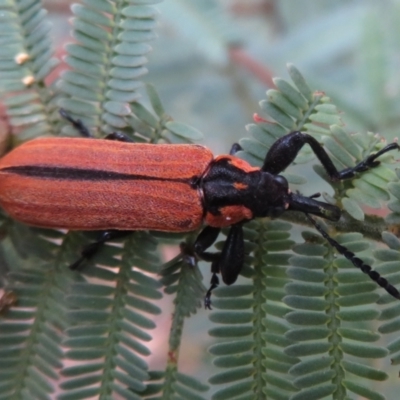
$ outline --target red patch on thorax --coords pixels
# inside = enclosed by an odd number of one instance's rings
[[[230,155],[220,155],[215,158],[214,162],[217,162],[223,159],[228,159],[229,163],[245,172],[249,172],[258,171],[259,169],[258,167],[254,167],[252,166],[247,162],[246,161],[234,156]]]
[[[232,185],[236,188],[234,189],[240,190],[244,190],[248,188],[248,185],[244,183],[240,182],[237,182]]]
[[[220,208],[220,215],[215,215],[208,212],[205,219],[206,224],[214,227],[218,227],[222,228],[227,227],[240,222],[252,219],[253,217],[252,211],[246,207],[241,205],[233,205]]]

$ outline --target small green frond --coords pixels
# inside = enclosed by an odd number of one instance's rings
[[[175,294],[173,316],[169,338],[168,361],[162,384],[159,388],[162,391],[164,400],[180,398],[185,399],[193,399],[200,400],[205,399],[198,392],[205,392],[209,387],[205,385],[193,378],[178,372],[178,356],[181,343],[184,323],[185,319],[196,313],[198,308],[203,306],[204,296],[206,290],[202,283],[202,276],[193,255],[189,254],[181,254],[164,265],[161,271],[162,281],[165,287],[164,291],[168,294]],[[183,246],[181,251],[185,252]]]
[[[156,114],[156,116],[143,105],[137,102],[131,103],[131,107],[133,114],[127,118],[132,129],[135,131],[134,136],[137,141],[141,141],[140,137],[137,133],[144,136],[153,143],[168,143],[172,144],[189,143],[201,140],[204,136],[198,130],[188,125],[177,121],[173,121],[171,117],[165,113],[159,97],[154,88],[149,85],[147,85],[149,98]]]
[[[306,130],[321,142],[323,135],[330,135],[329,127],[333,124],[341,124],[336,107],[330,103],[330,99],[319,92],[313,93],[297,69],[293,65],[289,65],[288,69],[293,81],[294,86],[290,83],[280,78],[273,80],[278,89],[271,89],[267,91],[267,99],[260,102],[261,114],[255,118],[257,124],[251,124],[246,127],[252,138],[247,138],[240,141],[244,151],[237,154],[255,165],[261,165],[268,150],[275,141],[290,131],[299,130]],[[309,148],[303,148],[296,158],[296,163],[301,164],[309,161],[315,157]],[[290,183],[297,184],[306,183],[305,178],[293,175],[289,171],[286,175]]]
[[[42,7],[42,2],[33,0],[29,1],[3,2],[0,6],[1,16],[2,38],[7,40],[6,44],[2,44],[0,70],[0,88],[2,99],[7,107],[7,111],[10,118],[10,123],[18,133],[18,141],[24,141],[46,133],[52,130],[50,113],[54,110],[50,103],[53,96],[52,90],[46,86],[44,81],[57,65],[58,61],[53,56],[50,31],[52,26],[46,19],[46,12]]]
[[[36,253],[37,258],[33,258],[34,264],[26,263],[23,267],[20,261],[15,264],[7,277],[8,281],[7,288],[15,294],[15,304],[0,321],[1,342],[0,347],[1,359],[0,372],[2,384],[2,394],[6,394],[10,398],[23,398],[28,392],[39,398],[51,398],[55,390],[52,381],[59,380],[59,369],[63,366],[62,332],[66,325],[64,296],[68,286],[74,281],[73,274],[59,264],[51,264],[41,261],[41,257],[53,259],[60,252],[61,248],[46,240],[39,233],[48,237],[63,236],[60,232],[56,235],[46,230],[36,230],[36,239],[32,242],[31,246],[37,245],[42,251]],[[19,236],[19,245],[22,251],[24,240],[31,240],[32,234],[25,236]],[[13,224],[10,228],[17,234],[20,224]],[[25,233],[29,233],[29,228],[23,226]],[[14,255],[14,260],[18,260],[18,252]],[[2,246],[7,245],[3,241]],[[38,244],[41,239],[42,243]]]
[[[295,389],[287,376],[289,369],[299,360],[295,357],[285,355],[283,349],[293,342],[283,336],[289,327],[284,318],[291,308],[283,306],[281,301],[285,294],[284,287],[288,281],[285,275],[285,267],[290,257],[284,252],[294,244],[289,238],[291,225],[285,222],[274,221],[269,223],[255,222],[247,224],[245,229],[246,249],[250,251],[255,248],[254,259],[247,258],[247,265],[244,269],[244,275],[253,279],[253,285],[238,285],[218,288],[214,292],[216,298],[212,303],[216,310],[209,317],[217,326],[209,331],[210,335],[221,339],[208,350],[215,356],[213,364],[226,370],[215,375],[209,381],[213,384],[229,384],[229,386],[217,391],[212,399],[238,398],[239,395],[248,396],[263,392],[274,398],[288,399]],[[249,267],[250,261],[254,264],[254,270]]]
[[[9,220],[6,225],[6,232],[12,245],[20,258],[26,258],[29,256],[35,256],[43,260],[51,260],[54,256],[54,252],[57,250],[58,246],[46,239],[51,235],[53,239],[62,239],[64,235],[48,230],[41,230],[24,225],[15,221]],[[9,269],[14,270],[12,264]]]
[[[147,62],[146,54],[152,49],[147,43],[155,38],[154,30],[157,13],[152,4],[159,2],[155,0],[144,3],[138,2],[124,2],[120,4],[86,1],[82,4],[73,4],[72,9],[75,16],[73,20],[73,35],[78,43],[71,44],[66,47],[67,53],[66,61],[72,69],[64,74],[59,86],[65,97],[59,101],[59,105],[75,116],[81,119],[89,128],[95,132],[100,128],[101,133],[109,133],[116,130],[123,130],[130,125],[126,118],[132,113],[131,105],[135,103],[140,97],[138,90],[142,85],[141,80],[142,76],[148,72],[145,66]],[[73,129],[65,123],[63,134],[74,134]]]
[[[91,277],[96,276],[98,283],[90,282],[77,282],[71,285],[66,299],[68,327],[65,333],[66,337],[63,344],[67,349],[65,356],[69,360],[85,361],[84,365],[63,369],[62,374],[65,378],[61,388],[65,391],[60,398],[70,398],[71,394],[80,397],[95,385],[96,389],[94,393],[121,394],[127,398],[139,398],[132,392],[142,392],[146,387],[145,382],[149,379],[147,364],[143,358],[151,354],[145,343],[153,339],[146,331],[156,327],[150,316],[161,314],[161,310],[151,301],[161,297],[158,281],[146,274],[149,272],[153,273],[158,270],[159,260],[156,254],[156,241],[146,232],[137,232],[126,240],[123,250],[113,247],[123,256],[117,271],[109,267],[91,265],[85,272]],[[103,257],[107,248],[103,252],[102,265],[108,259]]]
[[[179,255],[164,265],[160,273],[162,277],[161,281],[165,288],[165,292],[168,294],[177,293],[174,302],[177,308],[174,313],[178,315],[177,320],[187,317],[197,312],[197,309],[203,305],[203,299],[206,289],[202,283],[202,276],[197,264],[193,264],[194,256]],[[187,261],[185,257],[191,257]]]
[[[296,326],[288,330],[285,336],[296,342],[285,350],[286,354],[304,359],[289,371],[296,377],[293,384],[301,390],[290,399],[305,398],[313,393],[315,399],[323,398],[329,393],[335,391],[337,399],[346,396],[346,389],[358,394],[356,386],[348,385],[350,373],[366,379],[383,380],[387,379],[387,375],[371,367],[353,361],[348,357],[371,358],[381,358],[387,356],[387,350],[379,346],[371,345],[381,337],[372,331],[358,328],[359,324],[378,318],[379,313],[369,308],[370,304],[376,303],[379,298],[378,294],[371,292],[377,286],[358,271],[353,271],[353,266],[342,257],[334,259],[331,248],[324,244],[320,238],[307,234],[308,241],[293,248],[296,255],[289,259],[292,266],[287,272],[292,281],[286,287],[288,295],[284,299],[285,303],[295,309],[286,315],[287,321]],[[342,245],[355,252],[360,252],[368,248],[369,244],[362,240],[362,235],[358,233],[348,233],[335,237]],[[375,396],[377,392],[369,391]]]

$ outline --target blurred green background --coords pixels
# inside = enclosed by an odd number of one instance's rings
[[[156,86],[170,115],[201,130],[205,136],[205,142],[216,152],[225,152],[230,143],[245,135],[244,126],[251,121],[253,113],[258,111],[258,101],[264,97],[266,89],[273,85],[271,78],[276,75],[287,79],[286,64],[290,61],[299,68],[313,89],[325,91],[343,112],[343,118],[349,130],[381,132],[389,141],[397,135],[399,122],[400,52],[400,0],[373,1],[369,0],[303,0],[299,1],[281,0],[165,0],[156,7],[160,10],[158,36],[152,44],[154,50],[149,56],[149,73],[144,79]],[[54,19],[54,37],[56,49],[61,52],[62,43],[68,41],[69,26],[66,16],[73,1],[51,0],[45,4]]]
[[[193,126],[205,134],[204,142],[217,154],[228,151],[231,143],[246,135],[245,125],[252,121],[253,113],[258,112],[258,102],[265,97],[265,91],[273,86],[272,76],[287,78],[286,65],[290,61],[302,72],[312,89],[324,91],[341,110],[348,131],[368,131],[379,132],[390,141],[397,137],[400,131],[400,0],[299,0],[165,0],[157,6],[160,12],[158,34],[153,43],[153,51],[149,56],[149,74],[143,79],[155,85],[169,114],[174,118]],[[208,313],[203,309],[187,323],[186,341],[182,350],[180,363],[185,371],[206,380],[210,372],[193,362],[207,356],[208,339],[205,333],[208,325]],[[70,40],[68,18],[71,1],[49,0],[44,2],[54,23],[54,42],[57,53],[62,56],[62,45]],[[160,325],[159,343],[154,342],[153,354],[160,357],[149,363],[156,367],[164,362],[165,351],[157,346],[164,346],[171,317],[166,313],[162,317],[166,323]],[[381,367],[392,377],[389,381],[379,384],[388,399],[399,398],[395,391],[399,381],[397,368],[390,367],[386,359]]]

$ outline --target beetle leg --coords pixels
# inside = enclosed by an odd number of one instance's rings
[[[298,131],[295,131],[284,136],[279,139],[272,145],[267,154],[263,165],[262,170],[273,174],[278,174],[288,167],[294,160],[300,150],[305,144],[309,144],[315,154],[318,158],[332,180],[339,180],[351,178],[358,172],[362,172],[380,165],[376,158],[389,151],[396,149],[400,150],[400,146],[396,143],[391,143],[376,153],[369,156],[354,167],[345,169],[341,171],[337,170],[329,156],[319,142],[311,136]]]
[[[219,268],[213,267],[216,262],[218,264],[221,254],[220,252],[214,253],[206,252],[207,248],[209,248],[216,240],[220,232],[220,228],[210,227],[212,226],[206,226],[201,232],[197,238],[194,244],[194,248],[195,252],[198,256],[200,258],[205,261],[212,263],[211,271],[214,275],[219,272]]]
[[[207,262],[211,262],[211,269],[212,275],[210,283],[211,285],[206,294],[204,300],[204,304],[206,309],[211,309],[211,294],[212,290],[219,286],[219,279],[217,275],[220,272],[219,263],[221,256],[221,252],[215,253],[205,252],[216,240],[220,232],[220,228],[210,227],[212,226],[206,226],[201,232],[197,238],[194,244],[194,249],[197,255],[202,259]]]
[[[220,232],[220,228],[210,227],[212,226],[206,226],[201,232],[198,236],[194,244],[194,249],[197,254],[198,254],[200,258],[203,258],[203,254],[206,254],[205,251],[208,248],[215,242]]]
[[[80,134],[84,137],[93,137],[89,130],[80,119],[75,119],[69,115],[65,109],[60,108],[59,112],[62,117],[69,121]],[[112,132],[104,137],[104,139],[111,140],[126,142],[133,142],[133,140],[127,135],[121,132]]]
[[[242,224],[237,224],[231,226],[221,254],[218,267],[225,284],[230,285],[235,282],[243,266],[244,260],[244,246],[243,229]]]
[[[332,238],[309,214],[305,213],[306,216],[319,232],[329,243],[333,247],[356,267],[366,274],[374,281],[380,286],[386,290],[389,294],[395,298],[400,299],[400,292],[384,278],[376,271],[372,269],[372,267],[366,264],[360,259],[352,252]]]
[[[96,254],[99,250],[105,243],[114,239],[121,238],[131,233],[131,231],[125,231],[112,230],[106,231],[101,232],[99,237],[97,241],[91,243],[84,247],[81,253],[81,257],[76,261],[68,267],[72,270],[80,269],[82,263],[88,260]]]
[[[60,115],[71,123],[78,132],[84,137],[93,137],[89,130],[83,123],[80,119],[75,119],[70,116],[65,109],[61,108],[59,110]]]
[[[211,309],[211,301],[210,299],[212,290],[219,286],[219,279],[216,273],[221,273],[222,279],[225,284],[230,285],[236,281],[244,263],[244,248],[243,229],[242,224],[231,225],[228,235],[221,253],[218,253],[219,257],[212,262],[211,270],[213,274],[211,280],[211,285],[205,297],[205,307]]]
[[[209,289],[207,291],[204,300],[204,304],[205,308],[210,310],[212,309],[211,306],[212,302],[211,301],[211,295],[213,290],[219,286],[219,279],[215,272],[212,275],[210,283],[211,284]],[[212,265],[212,270],[214,269]]]
[[[222,251],[223,252],[211,253],[204,251],[215,242],[221,229],[208,226],[201,232],[194,245],[196,252],[201,259],[212,263],[211,268],[212,275],[211,280],[211,285],[205,296],[205,307],[211,309],[211,301],[210,299],[212,290],[216,288],[219,284],[219,279],[217,275],[220,272],[224,282],[228,285],[232,284],[236,281],[244,262],[244,244],[242,223],[231,226]]]

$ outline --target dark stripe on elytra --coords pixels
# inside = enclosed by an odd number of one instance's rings
[[[22,166],[17,166],[13,167],[6,167],[0,170],[3,172],[13,173],[21,176],[48,179],[82,181],[101,181],[124,180],[164,181],[168,181],[186,183],[192,186],[196,179],[195,177],[188,179],[181,179],[175,178],[173,179],[150,176],[130,174],[121,173],[109,171],[88,169],[69,168],[59,167]]]

